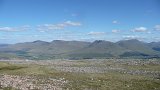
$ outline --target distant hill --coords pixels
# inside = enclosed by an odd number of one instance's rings
[[[100,58],[103,57],[101,58],[110,57],[116,57],[125,52],[127,50],[125,49],[122,47],[121,47],[118,45],[112,42],[100,40],[97,40],[95,41],[89,45],[84,48],[80,50],[78,50],[74,52],[70,52],[69,56],[74,57],[74,56],[78,57],[91,58],[96,58],[96,57]]]
[[[152,42],[148,44],[150,48],[151,47],[153,50],[160,51],[160,42]]]
[[[101,40],[97,40],[93,42],[73,41],[53,40],[55,41],[49,42],[47,42],[38,40],[33,42],[29,42],[13,44],[0,44],[0,59],[14,59],[12,58],[19,59],[54,59],[58,58],[73,59],[81,59],[100,58],[159,58],[160,56],[160,42],[155,42],[147,43],[134,39],[130,39],[132,40],[124,40],[116,42],[112,42]]]

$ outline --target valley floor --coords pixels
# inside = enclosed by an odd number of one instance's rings
[[[104,59],[92,59],[88,60],[35,60],[0,60],[0,90],[160,90],[160,60],[158,59]]]

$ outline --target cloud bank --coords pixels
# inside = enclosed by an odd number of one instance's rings
[[[18,31],[22,31],[29,30],[31,27],[28,25],[23,25],[25,26],[15,27],[0,27],[0,31],[15,32]]]
[[[47,24],[39,25],[38,24],[37,29],[41,31],[52,30],[60,30],[64,29],[68,27],[74,27],[83,25],[79,22],[67,21],[64,22],[56,24]]]
[[[104,35],[107,33],[103,32],[92,32],[94,31],[90,32],[89,31],[88,35],[96,35],[94,36]]]
[[[160,25],[155,25],[154,29],[158,31],[160,31]]]
[[[138,27],[136,28],[135,28],[131,31],[136,32],[148,32],[147,28],[145,27]]]
[[[112,30],[112,33],[117,33],[121,31],[119,30],[116,29]]]

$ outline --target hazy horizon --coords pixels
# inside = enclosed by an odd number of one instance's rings
[[[4,44],[14,44],[23,43],[32,42],[41,41],[51,43],[49,42],[58,41],[73,41],[84,42],[88,42],[92,43],[96,41],[106,41],[114,43],[121,41],[135,40],[137,40],[141,42],[148,43],[156,42],[160,42],[160,41],[152,41],[148,42],[136,39],[126,39],[115,41],[104,40],[98,39],[100,40],[96,39],[98,40],[91,40],[93,41],[87,40],[62,40],[56,39],[58,40],[51,40],[47,41],[43,40],[37,40],[29,41],[25,41],[13,43],[0,43],[1,45]]]

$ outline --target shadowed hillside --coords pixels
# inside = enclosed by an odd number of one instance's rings
[[[158,58],[160,55],[160,43],[158,42],[147,43],[139,41],[135,39],[131,39],[133,40],[124,40],[116,42],[112,42],[101,40],[97,40],[91,43],[92,42],[73,41],[69,41],[55,40],[51,42],[47,42],[38,40],[33,42],[29,42],[13,44],[13,45],[4,44],[0,45],[0,58],[3,59],[9,59],[13,58],[18,59],[18,58],[23,59],[53,59],[57,58],[76,59],[81,59],[100,58],[127,58],[125,57],[134,58]]]

